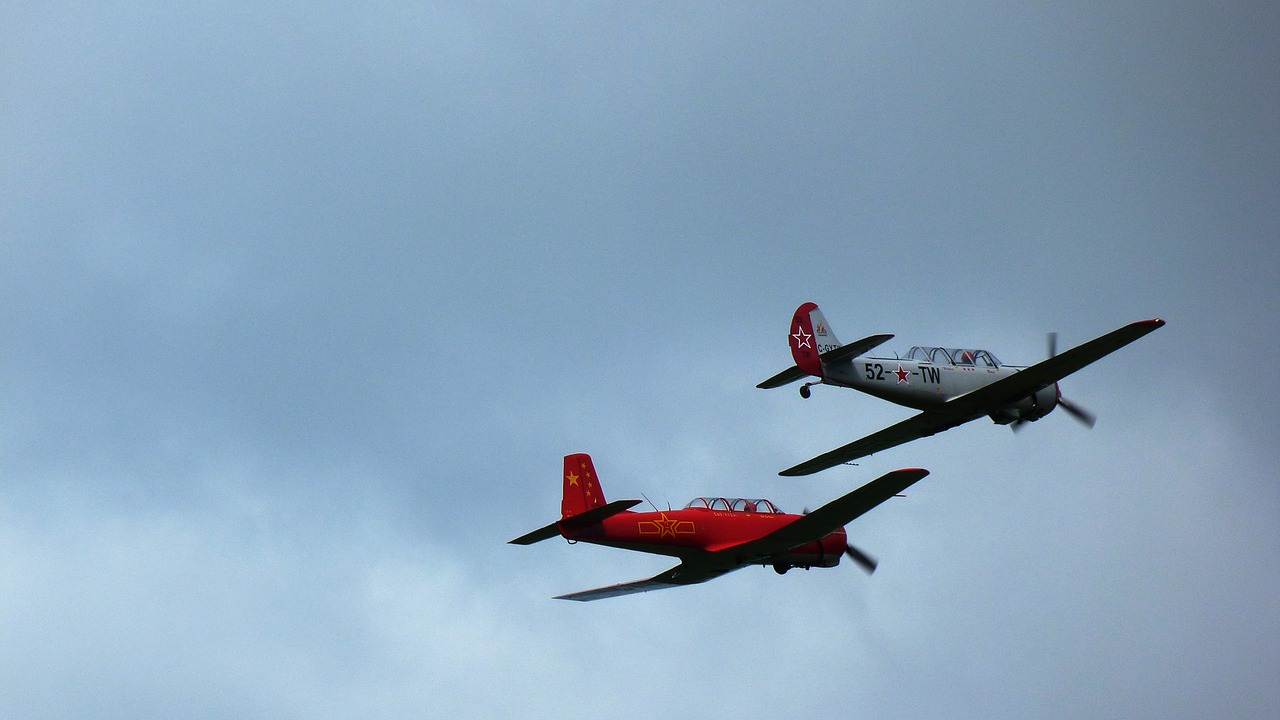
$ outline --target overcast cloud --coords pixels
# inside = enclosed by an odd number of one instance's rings
[[[1273,387],[1280,370],[1280,12],[1273,3],[862,3],[204,4],[12,3],[0,10],[0,716],[11,717],[545,717],[659,714],[665,717],[1268,718],[1280,717],[1280,416]],[[815,300],[843,339],[893,331],[890,352],[925,343],[988,347],[1005,362],[1028,364],[1043,357],[1048,330],[1069,347],[1133,320],[1161,316],[1169,325],[1067,380],[1063,394],[1101,416],[1092,433],[1058,412],[1017,435],[982,421],[807,478],[779,479],[776,471],[905,417],[911,412],[846,390],[758,391],[753,385],[790,364],[784,333],[794,307]],[[519,548],[504,543],[557,517],[562,454],[591,452],[608,495],[682,504],[694,495],[768,496],[789,511],[820,504],[897,466],[927,466],[933,475],[848,528],[882,566],[871,578],[849,567],[779,576],[757,567],[705,585],[581,605],[551,595],[656,574],[666,559],[556,541]]]

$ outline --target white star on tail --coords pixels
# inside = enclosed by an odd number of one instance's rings
[[[796,347],[799,348],[807,348],[811,347],[809,340],[810,340],[812,336],[806,333],[801,325],[797,324],[797,332],[790,335],[795,339]]]

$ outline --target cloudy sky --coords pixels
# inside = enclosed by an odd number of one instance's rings
[[[1273,3],[936,3],[212,4],[12,2],[0,14],[0,715],[29,718],[454,716],[732,716],[1273,718],[1280,714],[1280,416],[1273,384],[1280,373],[1280,12]],[[1137,319],[1161,316],[1169,325],[1069,379],[1063,393],[1101,416],[1091,433],[1059,412],[1018,434],[982,421],[807,478],[779,479],[776,471],[910,414],[850,390],[758,391],[753,385],[791,363],[784,339],[792,310],[816,300],[842,339],[893,331],[890,352],[925,343],[986,347],[1016,365],[1040,360],[1050,330],[1065,348]],[[934,474],[849,527],[852,539],[882,562],[871,578],[850,567],[787,574],[751,568],[709,584],[582,605],[550,596],[661,572],[667,559],[584,545],[504,543],[557,517],[562,454],[591,452],[608,495],[681,505],[695,494],[768,496],[790,511],[822,503],[896,466],[925,466]]]

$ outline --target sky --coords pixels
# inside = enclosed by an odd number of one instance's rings
[[[1280,714],[1280,412],[1275,401],[1280,303],[1280,12],[1274,3],[360,3],[14,3],[0,7],[0,686],[0,716],[32,718],[658,715],[675,719],[714,716],[1273,718]],[[844,389],[758,391],[754,385],[791,364],[785,337],[793,309],[814,300],[843,340],[890,331],[889,353],[919,344],[985,347],[1010,364],[1042,359],[1049,331],[1067,348],[1139,318],[1162,317],[1167,326],[1068,378],[1062,394],[1100,416],[1092,432],[1058,412],[1016,434],[983,420],[806,478],[779,478],[776,471],[908,416],[911,411]],[[849,526],[850,539],[881,562],[871,577],[850,566],[786,574],[751,567],[708,584],[579,605],[552,595],[656,575],[669,560],[579,543],[505,544],[558,517],[562,455],[590,452],[609,498],[646,497],[678,507],[696,495],[767,496],[788,511],[817,506],[895,467],[926,466],[933,474]]]

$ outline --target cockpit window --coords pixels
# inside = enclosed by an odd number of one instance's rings
[[[951,359],[944,348],[938,347],[934,347],[914,346],[908,353],[905,359],[910,360],[927,363],[942,364],[951,364]]]
[[[692,500],[684,507],[689,508],[698,508],[743,513],[782,513],[770,500],[763,499],[708,497],[700,497]]]
[[[925,363],[971,367],[999,368],[1001,363],[987,350],[972,349],[932,347],[914,346],[908,353],[905,359]]]
[[[980,366],[994,368],[999,367],[1000,363],[998,361],[992,354],[985,350],[975,350],[976,364]]]
[[[766,499],[759,499],[755,501],[757,512],[766,513],[781,513],[782,511],[770,501]]]

